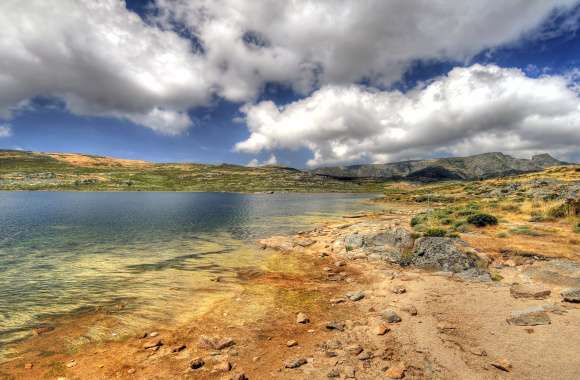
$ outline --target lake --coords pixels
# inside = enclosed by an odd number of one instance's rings
[[[372,196],[368,194],[281,194],[177,193],[138,192],[128,193],[0,192],[0,333],[0,345],[29,336],[35,326],[51,323],[57,318],[97,307],[123,311],[111,314],[115,320],[114,327],[94,326],[92,340],[125,334],[155,323],[176,323],[185,321],[211,305],[209,301],[236,284],[236,275],[240,269],[265,267],[268,254],[258,249],[254,240],[272,235],[291,233],[348,213],[373,208],[362,202]],[[215,282],[216,275],[225,281]]]

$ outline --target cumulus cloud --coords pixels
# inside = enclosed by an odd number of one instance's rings
[[[128,10],[122,0],[1,0],[0,5],[0,52],[0,118],[10,119],[14,112],[36,96],[54,97],[62,100],[69,111],[79,115],[106,116],[126,119],[164,134],[177,135],[192,125],[187,111],[195,107],[206,105],[216,97],[237,102],[252,102],[258,97],[267,83],[282,83],[305,95],[324,85],[338,85],[361,81],[375,85],[388,85],[398,80],[413,61],[424,59],[465,60],[485,49],[513,42],[538,32],[537,27],[551,18],[570,9],[579,0],[514,0],[510,1],[464,0],[433,1],[429,0],[358,1],[352,0],[303,1],[173,0],[156,0],[152,5],[154,15],[145,20]],[[549,28],[552,34],[570,30],[572,22]]]
[[[274,154],[271,154],[269,158],[261,163],[257,158],[252,159],[246,166],[251,167],[256,167],[270,165],[275,165],[278,163],[277,158]]]
[[[0,138],[3,138],[12,136],[12,130],[10,126],[5,124],[0,124]]]
[[[314,154],[307,164],[313,166],[368,160],[375,162],[386,162],[405,158],[422,157],[429,154],[467,154],[490,151],[501,151],[525,153],[549,150],[562,153],[573,152],[580,144],[580,100],[578,91],[562,76],[527,77],[523,71],[476,64],[470,67],[453,69],[447,75],[406,93],[395,91],[383,91],[356,85],[330,85],[322,87],[307,98],[282,106],[267,101],[245,107],[246,121],[251,133],[250,138],[235,145],[237,151],[252,153],[277,149],[292,149],[307,148]]]

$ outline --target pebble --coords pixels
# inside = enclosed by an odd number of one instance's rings
[[[388,369],[385,374],[387,378],[396,379],[401,379],[404,377],[404,373],[406,369],[406,367],[404,363],[400,362],[388,368]]]
[[[341,267],[346,266],[346,262],[341,260],[337,261],[335,263],[336,268],[337,267]]]
[[[308,361],[304,358],[298,358],[286,362],[285,365],[286,369],[287,368],[293,369],[298,368],[306,364],[307,362]]]
[[[352,301],[357,302],[355,301],[363,300],[361,299],[365,298],[365,294],[362,291],[359,291],[355,292],[350,292],[346,294],[346,297]]]
[[[213,373],[218,373],[229,372],[232,368],[232,366],[230,362],[229,361],[225,361],[215,365],[212,370]]]
[[[510,372],[512,368],[512,365],[507,359],[503,358],[499,358],[489,364],[496,368],[506,372]]]
[[[67,363],[66,362],[66,367],[68,368],[72,368],[76,366],[77,364],[78,363],[74,360],[72,360]]]
[[[338,297],[340,298],[336,298],[330,299],[330,303],[333,304],[337,304],[344,303],[346,302],[346,298]]]
[[[522,298],[543,299],[547,298],[551,294],[551,290],[537,285],[527,284],[515,284],[510,287],[510,293],[512,297],[517,298]]]
[[[32,364],[34,363],[26,363],[24,366],[25,369],[32,369],[34,365]]]
[[[406,288],[403,286],[396,286],[392,288],[391,287],[391,292],[395,294],[401,294],[406,293]]]
[[[405,311],[406,312],[412,316],[416,316],[418,313],[417,308],[413,305],[409,305],[401,308],[401,310]]]
[[[382,319],[389,323],[396,323],[401,322],[402,319],[400,317],[395,311],[391,309],[386,309],[382,314]]]
[[[346,366],[348,367],[344,367],[343,371],[345,379],[346,378],[355,378],[356,371],[354,367]]]
[[[296,321],[297,323],[304,324],[309,323],[310,321],[309,317],[304,313],[301,312],[297,314]]]
[[[201,358],[195,358],[190,364],[190,368],[193,369],[198,369],[204,366],[205,365],[205,361]]]
[[[376,335],[382,336],[383,335],[384,335],[390,331],[390,328],[385,324],[381,324],[377,326],[376,325],[375,331]]]
[[[150,337],[156,337],[160,334],[157,332],[151,332],[151,333],[147,335]]]
[[[290,340],[286,343],[287,347],[293,347],[299,344],[298,343],[298,342],[294,340]]]
[[[129,374],[133,374],[137,371],[133,368],[130,368],[127,372]]]
[[[571,288],[565,290],[561,292],[561,295],[563,299],[563,301],[567,302],[576,303],[580,303],[580,288]]]
[[[353,355],[357,355],[361,353],[363,350],[363,348],[358,344],[353,344],[346,347],[346,351]]]
[[[147,342],[143,344],[143,348],[146,349],[154,349],[163,346],[163,342],[160,340],[155,340],[153,341]]]
[[[327,378],[339,378],[340,376],[340,371],[338,369],[334,368],[335,369],[330,370],[327,375]]]
[[[249,378],[244,374],[246,373],[239,373],[241,374],[237,374],[232,377],[231,376],[231,380],[249,380]]]
[[[188,347],[184,344],[177,346],[172,349],[172,352],[177,353],[175,352],[180,352],[186,349]]]
[[[371,353],[370,353],[367,351],[362,351],[357,357],[359,360],[364,361],[371,359],[372,357]]]
[[[341,322],[337,322],[333,321],[332,322],[328,322],[326,325],[326,329],[331,330],[345,331],[345,324]]]
[[[235,341],[231,338],[208,337],[208,336],[203,335],[199,338],[198,345],[200,348],[220,350],[235,345]]]

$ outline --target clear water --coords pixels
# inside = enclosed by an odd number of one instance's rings
[[[203,300],[227,289],[230,282],[218,285],[210,280],[218,275],[234,279],[236,271],[242,268],[261,267],[266,255],[252,243],[258,238],[297,231],[329,217],[370,208],[362,202],[370,195],[326,194],[290,194],[252,195],[221,193],[64,193],[34,192],[0,192],[0,345],[30,335],[31,328],[52,318],[93,306],[122,304],[128,311],[117,317],[120,325],[127,329],[161,321],[173,321],[190,316],[192,312],[203,307]]]

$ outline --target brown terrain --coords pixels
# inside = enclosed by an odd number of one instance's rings
[[[0,379],[391,379],[580,379],[580,235],[570,227],[578,224],[577,209],[562,218],[541,218],[532,212],[559,206],[555,200],[531,204],[524,202],[515,207],[505,190],[499,204],[477,206],[484,211],[494,210],[501,223],[484,227],[463,226],[456,235],[447,229],[445,237],[432,232],[435,226],[448,225],[447,221],[437,221],[433,213],[453,215],[444,201],[425,204],[410,201],[408,191],[416,190],[412,184],[399,184],[381,203],[384,210],[369,214],[346,215],[342,223],[327,223],[293,236],[277,236],[260,241],[255,249],[273,251],[274,255],[300,261],[303,270],[296,272],[247,270],[239,273],[240,290],[230,298],[216,303],[207,313],[183,326],[166,326],[122,339],[81,345],[74,350],[64,349],[71,340],[80,338],[93,323],[107,319],[107,312],[93,312],[59,324],[54,328],[39,329],[36,336],[20,344],[21,355],[0,365]],[[513,180],[492,184],[495,188],[507,186],[534,192],[535,177],[519,178],[528,185],[512,186]],[[424,233],[413,217],[427,210],[429,229]],[[445,193],[460,196],[460,192],[447,186]],[[429,194],[443,191],[434,184]],[[484,182],[476,191],[481,191],[492,182]],[[466,206],[459,198],[452,204]]]

